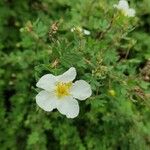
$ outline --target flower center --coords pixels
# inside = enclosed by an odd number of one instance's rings
[[[121,12],[124,16],[128,16],[128,10],[122,9]]]
[[[55,92],[56,92],[57,97],[62,98],[62,97],[70,95],[69,93],[70,91],[71,85],[72,87],[72,82],[66,83],[59,82],[56,86]]]

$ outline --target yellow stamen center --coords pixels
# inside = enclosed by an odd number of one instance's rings
[[[122,15],[127,16],[128,16],[128,14],[127,10],[121,10]]]
[[[66,83],[59,82],[56,86],[56,87],[55,91],[57,96],[60,98],[62,98],[62,97],[70,95],[69,93],[70,91],[71,85],[72,87],[72,82]]]

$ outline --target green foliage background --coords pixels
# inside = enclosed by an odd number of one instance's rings
[[[45,150],[49,149],[54,150],[149,150],[150,146],[150,47],[150,0],[134,0],[130,1],[130,6],[136,9],[137,13],[135,18],[129,18],[125,17],[112,7],[114,4],[119,2],[116,0],[36,0],[1,0],[0,5],[0,102],[0,150]],[[68,119],[57,111],[47,113],[36,106],[35,97],[39,90],[35,86],[38,79],[43,75],[47,73],[51,73],[57,75],[62,73],[72,66],[76,67],[78,74],[77,79],[83,79],[90,83],[94,94],[86,101],[80,103],[80,113],[78,117],[74,119]],[[92,35],[86,36],[79,32],[70,33],[70,28],[79,26],[90,31]]]

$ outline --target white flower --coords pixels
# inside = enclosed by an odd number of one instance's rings
[[[90,31],[89,31],[85,29],[83,29],[83,33],[86,35],[90,35]]]
[[[71,27],[71,32],[75,32],[77,30],[74,26],[72,29]],[[83,29],[79,28],[79,31],[82,32],[82,30]]]
[[[80,33],[82,33],[86,35],[90,35],[91,34],[90,31],[87,30],[80,27],[73,27],[72,29],[71,27],[71,32],[75,32],[76,31]]]
[[[128,2],[125,0],[120,0],[118,4],[116,5],[115,3],[114,8],[116,8],[121,11],[124,15],[130,17],[134,17],[136,12],[135,11],[133,8],[129,8]]]
[[[77,100],[76,99],[80,100],[84,100],[91,96],[92,92],[90,85],[85,81],[83,80],[79,80],[74,83],[73,82],[76,76],[76,69],[73,67],[70,68],[70,69],[61,75],[55,76],[51,74],[47,74],[41,77],[37,83],[36,86],[42,89],[43,89],[36,97],[36,102],[40,108],[41,107],[43,110],[47,111],[51,111],[56,108],[57,108],[60,113],[67,116],[67,118],[72,118],[76,117],[79,113],[79,105]]]

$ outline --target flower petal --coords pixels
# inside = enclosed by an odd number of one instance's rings
[[[57,76],[58,81],[64,82],[64,83],[72,81],[75,79],[77,72],[76,74],[76,69],[73,67],[71,67],[71,68],[61,75]]]
[[[130,17],[134,17],[136,12],[135,11],[135,10],[131,8],[129,9],[128,10],[128,16]]]
[[[36,102],[39,107],[46,111],[52,111],[55,107],[56,109],[57,103],[57,101],[55,97],[54,98],[54,94],[48,92],[43,90],[43,91],[40,92],[36,97]]]
[[[74,32],[75,31],[75,27],[73,27],[72,29],[71,27],[71,32]]]
[[[80,100],[84,100],[91,96],[92,94],[92,92],[90,84],[89,85],[86,81],[82,80],[80,80],[76,81],[73,85],[71,90],[71,94],[72,94],[74,98],[76,98]]]
[[[50,92],[53,90],[56,82],[56,77],[54,75],[50,74],[45,74],[47,75],[42,76],[37,83],[36,86]]]
[[[128,2],[125,0],[120,0],[117,8],[120,9],[128,9],[129,7]]]
[[[83,31],[85,35],[90,35],[90,31],[89,31],[85,29]]]
[[[59,100],[57,107],[58,110],[61,114],[66,115],[67,118],[76,118],[74,117],[78,116],[79,112],[79,105],[77,101],[78,100],[73,99],[73,97],[71,96],[66,96],[68,97],[63,98],[65,99]]]

